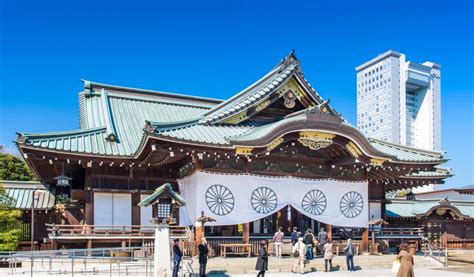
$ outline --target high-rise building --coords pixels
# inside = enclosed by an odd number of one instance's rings
[[[441,128],[440,65],[432,62],[417,63],[406,61],[405,55],[395,51],[390,50],[356,67],[357,79],[357,124],[362,133],[367,136],[399,144],[430,150],[441,150]]]

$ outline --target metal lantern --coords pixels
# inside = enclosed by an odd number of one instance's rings
[[[64,163],[62,163],[62,171],[61,175],[58,176],[54,178],[57,182],[57,186],[65,187],[69,187],[70,186],[70,182],[72,179],[64,174]]]

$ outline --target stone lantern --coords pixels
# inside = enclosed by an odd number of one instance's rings
[[[141,201],[138,205],[142,207],[146,207],[152,204],[152,217],[151,222],[155,223],[155,242],[154,265],[154,277],[165,276],[171,276],[171,262],[170,239],[170,235],[169,224],[177,224],[177,216],[179,207],[184,206],[186,202],[181,196],[172,189],[172,184],[166,183],[155,190],[153,194]]]

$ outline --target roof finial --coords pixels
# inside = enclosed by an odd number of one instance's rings
[[[297,61],[297,59],[295,55],[295,51],[296,50],[292,49],[287,57],[288,61],[291,63],[295,61]]]
[[[282,59],[280,63],[280,71],[284,70],[287,66],[296,62],[297,62],[297,66],[299,67],[299,63],[294,53],[296,52],[294,51],[296,50],[292,49],[289,54]]]

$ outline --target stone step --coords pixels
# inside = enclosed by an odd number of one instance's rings
[[[223,258],[219,257],[208,260],[207,272],[225,272],[231,274],[238,274],[255,273],[256,258],[243,258],[239,257],[235,258]],[[376,269],[391,268],[394,260],[396,259],[396,255],[374,256],[367,256],[362,255],[354,257],[354,261],[357,269]],[[294,262],[294,258],[289,257],[278,259],[270,256],[269,263],[269,272],[291,272]],[[321,258],[316,258],[305,265],[305,272],[324,271],[324,260]],[[428,268],[437,266],[437,264],[430,259],[420,256],[415,256],[415,267],[423,267]],[[344,256],[337,256],[332,260],[333,268],[339,270],[346,270],[346,262]],[[193,264],[194,271],[197,272],[199,267],[198,261],[196,259]]]

